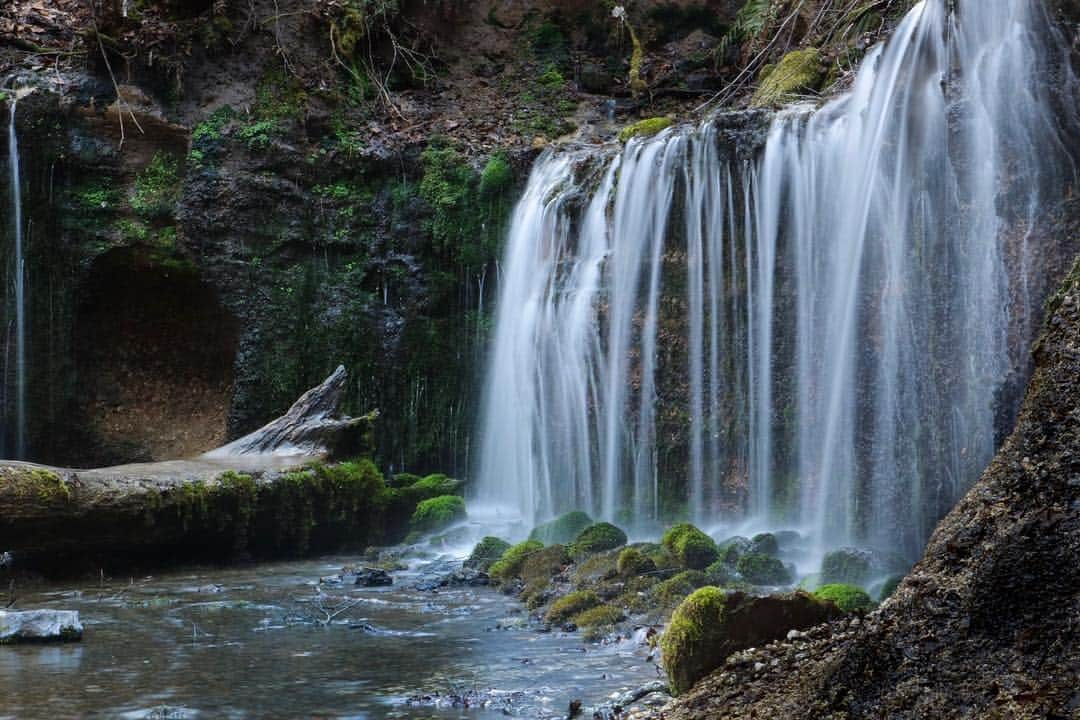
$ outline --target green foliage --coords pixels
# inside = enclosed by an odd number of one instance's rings
[[[450,478],[443,474],[431,474],[417,481],[413,487],[423,491],[436,493],[439,495],[461,495],[462,491],[461,482],[455,479]]]
[[[489,571],[491,577],[504,582],[517,576],[524,562],[530,555],[543,549],[543,543],[533,540],[529,540],[513,546],[508,549],[499,560],[490,566]]]
[[[144,242],[149,239],[149,228],[143,222],[129,218],[121,218],[115,222],[114,228],[121,241],[127,244],[138,243]]]
[[[864,612],[873,608],[873,603],[867,593],[859,587],[845,584],[827,584],[820,587],[813,592],[813,596],[819,599],[831,601],[844,612]]]
[[[726,597],[723,591],[715,587],[704,587],[695,591],[680,604],[673,614],[667,630],[660,639],[665,668],[671,681],[671,687],[677,693],[686,692],[694,683],[720,664],[724,659],[720,654],[725,630],[724,617],[726,609]]]
[[[387,485],[392,488],[405,488],[413,486],[422,479],[420,476],[410,473],[400,473],[393,475],[389,481],[387,481]]]
[[[464,563],[465,567],[485,572],[509,550],[511,545],[506,541],[494,536],[486,536],[475,546],[468,559]]]
[[[458,495],[443,495],[422,501],[418,504],[410,522],[412,529],[419,532],[430,532],[440,530],[465,518],[466,514],[465,501]]]
[[[551,63],[561,63],[567,58],[567,40],[559,26],[550,20],[546,20],[527,32],[527,38],[533,53],[537,59]]]
[[[611,523],[601,522],[592,525],[583,530],[574,541],[572,548],[575,554],[589,554],[613,549],[626,544],[628,536],[620,529]]]
[[[225,105],[213,111],[208,118],[197,125],[192,133],[192,144],[200,144],[220,139],[222,130],[236,115],[235,111],[229,106]]]
[[[789,571],[779,559],[764,554],[751,552],[740,557],[737,563],[737,569],[745,581],[755,585],[783,585],[791,582],[791,576]]]
[[[575,615],[601,604],[600,598],[593,590],[580,590],[568,594],[553,602],[545,616],[546,621],[553,624],[560,624],[568,620]]]
[[[663,130],[671,126],[674,122],[673,117],[655,117],[640,120],[626,127],[621,130],[618,137],[621,142],[626,142],[631,139],[637,137],[649,137],[657,134]]]
[[[707,535],[690,523],[681,523],[673,526],[665,533],[662,539],[662,544],[672,555],[681,566],[690,569],[703,570],[716,560],[718,556],[718,552],[715,542]]]
[[[619,574],[624,577],[630,577],[645,574],[656,570],[656,563],[638,547],[628,547],[620,552],[617,562],[617,570]]]
[[[537,526],[530,532],[529,540],[538,540],[546,544],[557,543],[566,544],[572,542],[581,532],[592,524],[592,520],[587,513],[580,511],[572,511],[547,522]]]
[[[549,89],[556,90],[562,89],[565,85],[565,80],[561,72],[554,66],[550,66],[536,79],[540,84]]]
[[[116,191],[96,183],[78,188],[74,192],[74,197],[81,210],[92,212],[111,210],[119,198]]]
[[[825,584],[838,584],[863,585],[870,579],[871,569],[869,557],[864,553],[854,549],[846,548],[827,553],[823,559],[821,569],[821,581]]]
[[[813,90],[817,88],[822,79],[821,64],[821,53],[815,48],[807,48],[802,50],[793,51],[784,56],[772,71],[762,79],[752,99],[752,105],[758,107],[777,105],[789,101],[800,92]]]
[[[705,569],[705,574],[709,584],[721,587],[730,585],[735,579],[729,565],[722,559],[718,559]]]
[[[680,600],[707,583],[705,574],[697,570],[687,570],[659,583],[654,590],[653,594],[657,604],[662,609],[669,609],[674,607]]]
[[[739,40],[754,38],[764,30],[769,14],[770,0],[748,0],[737,13],[729,32],[734,33]]]
[[[264,150],[269,146],[271,139],[271,135],[278,129],[277,121],[272,119],[266,119],[253,122],[240,128],[237,133],[237,137],[245,142],[250,150]]]
[[[761,533],[752,537],[752,550],[755,552],[774,556],[778,554],[779,550],[779,544],[776,537],[771,533]]]
[[[276,122],[301,119],[307,113],[308,99],[306,91],[299,81],[278,69],[262,77],[256,88],[256,97],[251,111],[259,120]]]
[[[490,157],[481,174],[479,190],[481,196],[487,198],[494,198],[508,191],[513,183],[513,171],[506,153],[499,150]]]
[[[149,219],[172,214],[179,198],[180,188],[179,168],[176,160],[162,153],[155,153],[149,165],[136,177],[129,201],[133,210],[142,217]]]
[[[572,617],[571,621],[583,632],[583,638],[587,641],[596,641],[602,639],[604,635],[611,633],[617,624],[625,620],[626,616],[622,609],[612,604],[601,604],[578,613]]]

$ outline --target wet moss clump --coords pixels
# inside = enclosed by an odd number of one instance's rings
[[[571,618],[571,622],[582,631],[584,641],[597,641],[613,631],[618,623],[623,622],[626,618],[624,611],[618,606],[611,604],[601,604],[576,614]]]
[[[572,511],[550,521],[537,526],[532,531],[528,538],[532,540],[538,540],[546,544],[556,543],[567,544],[571,542],[585,529],[594,523],[588,514],[582,511]]]
[[[692,593],[675,611],[668,628],[661,640],[665,668],[670,678],[672,689],[678,693],[685,692],[698,680],[720,664],[725,659],[721,654],[724,644],[726,598],[724,592],[717,587],[701,587]]]
[[[602,522],[591,525],[580,533],[574,541],[572,548],[573,552],[578,555],[595,553],[613,549],[625,545],[627,541],[627,536],[623,531],[611,523]]]
[[[811,91],[818,87],[822,79],[821,64],[821,54],[817,48],[808,48],[787,53],[769,73],[761,78],[759,86],[752,99],[752,105],[756,107],[779,105],[789,101],[800,92]]]
[[[790,583],[792,579],[789,571],[779,559],[759,553],[749,553],[739,558],[737,566],[738,571],[746,582],[756,585],[782,585]]]
[[[620,576],[625,577],[631,577],[641,575],[652,572],[656,570],[656,563],[640,549],[635,547],[629,547],[620,552],[617,562],[617,571]]]
[[[577,614],[602,604],[599,597],[593,590],[581,590],[570,593],[555,601],[551,606],[545,616],[546,621],[553,624],[562,624]]]
[[[674,118],[670,117],[654,117],[641,120],[626,127],[621,130],[618,137],[619,141],[624,143],[635,137],[651,137],[674,124]]]
[[[466,518],[466,509],[464,500],[458,495],[443,495],[422,501],[417,506],[410,521],[410,526],[414,532],[431,532],[443,529]]]
[[[543,549],[543,543],[533,540],[529,540],[513,546],[506,550],[500,559],[490,566],[489,571],[491,577],[501,582],[505,582],[516,577],[525,561],[530,555]]]
[[[852,548],[845,548],[827,553],[823,559],[821,569],[821,583],[826,584],[838,583],[842,584],[861,585],[868,581],[872,573],[869,558],[866,553]]]
[[[828,584],[820,587],[811,594],[818,599],[831,601],[841,610],[845,612],[864,612],[873,608],[874,604],[868,594],[860,588],[852,585],[840,584]]]
[[[684,598],[699,588],[707,584],[707,578],[703,572],[696,570],[686,570],[658,584],[653,591],[656,604],[660,610],[669,610],[677,605]]]
[[[26,468],[9,466],[0,469],[0,485],[6,485],[21,502],[36,502],[48,505],[69,502],[72,497],[72,489],[59,474],[47,469],[32,467]]]
[[[494,562],[499,560],[510,547],[510,543],[497,537],[491,536],[486,536],[475,546],[468,559],[464,563],[464,567],[481,571],[486,573]]]
[[[676,559],[682,567],[699,570],[703,570],[715,561],[719,555],[715,542],[700,530],[690,523],[680,523],[669,529],[662,538],[662,544]]]

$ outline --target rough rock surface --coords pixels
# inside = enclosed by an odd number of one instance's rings
[[[8,644],[59,641],[69,642],[81,640],[83,628],[77,611],[55,610],[42,609],[10,612],[0,610],[0,644]]]
[[[1048,320],[1034,351],[1035,369],[1017,426],[981,479],[937,528],[922,559],[883,607],[866,617],[820,627],[775,644],[731,656],[725,666],[662,711],[647,716],[672,720],[687,718],[1075,718],[1080,710],[1080,473],[1080,261],[1060,291],[1048,303]]]

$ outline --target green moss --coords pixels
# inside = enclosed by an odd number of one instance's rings
[[[561,624],[577,614],[601,604],[601,600],[593,590],[581,590],[570,593],[555,601],[551,606],[545,616],[547,622],[555,624]]]
[[[745,581],[755,585],[783,585],[791,582],[791,574],[779,559],[759,553],[750,552],[739,558],[737,568]]]
[[[529,539],[538,540],[546,544],[555,543],[567,544],[573,541],[582,531],[590,526],[593,522],[587,513],[580,511],[570,511],[546,523],[536,526],[529,535]]]
[[[861,585],[868,581],[871,575],[870,560],[866,554],[854,549],[841,549],[827,553],[823,559],[821,569],[821,581],[825,584],[842,584]]]
[[[466,518],[465,501],[458,495],[443,495],[422,501],[417,507],[410,521],[410,525],[414,531],[423,532],[437,531]]]
[[[570,557],[565,546],[559,544],[543,548],[526,556],[521,564],[518,574],[525,585],[523,595],[540,595],[549,585],[553,577],[559,574],[570,561]]]
[[[250,150],[264,150],[270,145],[271,137],[276,131],[278,127],[277,120],[265,119],[253,122],[239,129],[237,133],[237,137],[245,142]]]
[[[814,591],[813,596],[819,599],[831,601],[845,612],[862,612],[872,609],[873,603],[867,593],[859,587],[843,584],[826,584]]]
[[[673,608],[685,597],[697,589],[707,584],[707,578],[703,572],[696,570],[686,570],[658,584],[653,591],[653,595],[657,604],[662,611]]]
[[[632,138],[639,137],[649,137],[655,135],[674,124],[674,118],[670,117],[654,117],[641,120],[622,129],[618,137],[621,142],[626,142]]]
[[[822,79],[821,66],[821,54],[815,47],[789,52],[762,81],[752,99],[752,105],[757,107],[778,105],[790,100],[798,93],[804,91],[811,91],[817,88]]]
[[[421,476],[410,473],[399,473],[392,476],[392,477],[387,483],[388,486],[392,488],[404,488],[413,486],[421,480]]]
[[[485,572],[509,550],[511,545],[506,541],[494,536],[486,536],[475,546],[468,559],[464,562],[464,566]]]
[[[601,522],[592,525],[583,530],[574,541],[572,548],[575,554],[589,554],[613,549],[626,544],[628,536],[620,529],[611,523]]]
[[[581,630],[586,641],[597,641],[613,631],[616,625],[626,619],[624,611],[618,606],[611,604],[601,604],[578,613],[572,617],[571,621]]]
[[[639,548],[634,547],[630,547],[623,550],[619,555],[617,562],[617,570],[619,574],[624,577],[630,577],[645,574],[656,570],[656,565],[654,561]]]
[[[753,552],[776,556],[779,551],[779,544],[776,537],[771,533],[760,533],[751,539]]]
[[[145,218],[153,218],[172,214],[179,198],[180,188],[179,168],[176,160],[162,153],[156,153],[147,167],[136,177],[129,201],[132,208],[136,213]]]
[[[680,523],[670,528],[664,535],[662,539],[662,544],[675,558],[682,567],[701,570],[707,567],[717,559],[718,551],[715,542],[700,530],[690,523]]]
[[[526,558],[532,554],[543,549],[543,543],[533,540],[529,540],[513,546],[508,549],[499,560],[490,566],[489,571],[491,577],[504,582],[517,576]]]
[[[718,656],[718,648],[723,647],[724,617],[726,606],[726,598],[723,591],[715,587],[704,587],[695,591],[675,610],[668,628],[661,638],[661,645],[665,667],[671,681],[671,687],[677,693],[686,692],[694,683],[720,664],[725,658]]]
[[[59,474],[45,468],[8,466],[3,468],[0,477],[0,482],[8,484],[18,498],[29,501],[35,501],[47,504],[70,502],[72,495],[71,488]]]
[[[735,580],[730,565],[722,559],[718,559],[705,569],[705,575],[709,584],[722,587],[732,584]]]
[[[513,182],[513,171],[506,153],[501,151],[495,153],[490,157],[481,174],[479,189],[481,196],[488,197],[494,197],[509,190]]]
[[[423,491],[435,492],[439,495],[462,495],[462,489],[460,481],[448,477],[444,474],[438,473],[426,476],[415,483],[413,487]]]

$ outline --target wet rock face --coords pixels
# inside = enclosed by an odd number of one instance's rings
[[[50,610],[37,610],[9,612],[0,610],[0,645],[7,644],[46,642],[69,642],[81,640],[83,628],[77,611]]]

